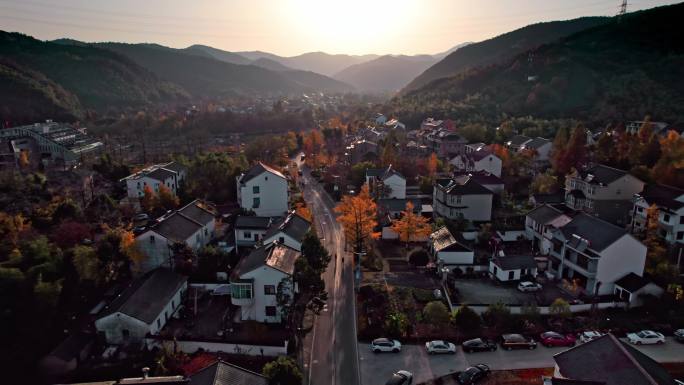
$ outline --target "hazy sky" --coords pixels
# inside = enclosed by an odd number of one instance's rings
[[[438,53],[462,42],[483,40],[534,22],[566,19],[590,15],[616,15],[621,0],[339,0],[30,0],[0,0],[0,29],[25,33],[40,39],[67,37],[85,41],[153,42],[174,47],[183,47],[193,44],[204,44],[231,51],[260,50],[288,56],[313,51],[356,54],[397,54]],[[630,0],[629,11],[679,2],[659,0]]]

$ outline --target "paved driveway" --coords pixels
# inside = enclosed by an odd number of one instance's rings
[[[361,367],[361,381],[363,385],[383,385],[393,372],[404,369],[414,373],[414,383],[419,383],[465,369],[473,364],[482,363],[488,364],[493,370],[554,367],[555,363],[552,356],[566,348],[548,348],[541,346],[534,350],[523,350],[507,351],[500,349],[494,352],[471,353],[467,354],[463,353],[459,346],[456,355],[441,355],[431,356],[426,353],[424,345],[404,345],[401,353],[389,353],[375,354],[370,351],[368,344],[359,342],[359,356]],[[658,362],[679,362],[684,361],[684,345],[668,338],[666,345],[652,346],[641,346],[635,347]]]
[[[506,304],[522,304],[535,302],[535,295],[531,293],[523,293],[519,291],[513,286],[496,284],[489,279],[458,279],[455,284],[459,292],[459,301],[463,303],[474,304],[492,304],[500,301]]]

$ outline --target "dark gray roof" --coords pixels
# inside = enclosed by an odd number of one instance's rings
[[[596,165],[581,172],[580,171],[580,175],[583,180],[589,183],[596,184],[600,184],[607,185],[625,176],[629,172],[622,170],[603,165]]]
[[[280,221],[273,224],[268,230],[264,236],[264,238],[268,238],[282,231],[283,232],[295,240],[302,241],[305,235],[309,230],[311,226],[310,222],[293,211]]]
[[[186,167],[181,164],[177,162],[174,161],[163,165],[163,168],[179,173],[186,170]]]
[[[459,181],[464,181],[469,178],[478,183],[482,185],[503,185],[504,183],[502,179],[495,175],[484,171],[473,171],[456,176],[455,179]]]
[[[531,255],[506,255],[504,256],[498,256],[493,259],[494,264],[503,270],[529,269],[537,267],[537,263]]]
[[[366,170],[366,177],[372,176],[383,180],[388,178],[394,175],[404,178],[402,174],[393,169],[391,165],[385,168],[370,168]]]
[[[194,220],[183,215],[178,212],[175,212],[164,218],[150,229],[151,230],[174,242],[184,242],[202,227],[202,225]]]
[[[158,180],[158,181],[165,182],[167,179],[172,178],[177,175],[176,172],[163,168],[156,168],[156,169],[146,174],[147,177]]]
[[[665,369],[652,359],[618,339],[613,334],[608,334],[555,355],[554,358],[562,376],[570,379],[600,381],[608,385],[674,385],[674,380]]]
[[[447,181],[448,183],[444,186],[444,180],[437,181],[437,187],[442,186],[446,193],[452,195],[493,195],[492,191],[491,191],[474,180],[470,176],[465,178],[453,179]]]
[[[643,192],[640,194],[648,204],[655,204],[661,208],[665,208],[674,211],[678,210],[684,206],[684,202],[675,200],[684,194],[684,190],[670,186],[650,184],[645,187]]]
[[[190,376],[190,385],[267,385],[268,381],[266,377],[235,365],[222,361],[218,361]]]
[[[572,220],[560,229],[566,239],[569,240],[575,235],[587,240],[590,248],[599,252],[603,250],[628,233],[625,229],[618,227],[607,222],[584,213],[578,213]]]
[[[284,179],[287,179],[281,172],[259,161],[258,163],[251,167],[247,172],[242,175],[240,179],[240,183],[245,183],[254,178],[260,175],[265,172],[269,172],[274,174]]]
[[[532,139],[528,137],[523,135],[516,135],[509,140],[511,146],[519,146]]]
[[[299,252],[285,245],[275,242],[263,245],[255,249],[248,255],[242,258],[231,274],[231,279],[236,280],[243,275],[260,267],[266,265],[291,275],[294,270],[294,264],[296,260],[300,255]]]
[[[433,248],[437,251],[473,251],[469,247],[458,241],[456,239],[451,233],[446,226],[437,230],[430,235],[430,239],[433,245]]]
[[[547,139],[539,137],[537,137],[526,143],[525,144],[525,149],[531,149],[535,150],[539,148],[548,143],[551,143],[551,141]]]
[[[420,213],[422,207],[422,203],[420,199],[416,198],[403,199],[395,198],[383,198],[377,200],[377,205],[389,211],[402,211],[406,210],[406,206],[408,202],[412,202],[414,206],[414,213]]]
[[[627,290],[631,293],[634,293],[650,283],[652,282],[648,278],[640,276],[632,272],[629,273],[615,282],[615,284]]]
[[[536,222],[541,224],[545,224],[550,222],[564,214],[560,210],[548,205],[541,205],[526,214],[526,215]]]
[[[272,222],[271,217],[247,216],[241,215],[236,218],[235,226],[236,228],[257,229],[268,229]]]
[[[475,161],[478,161],[482,159],[491,155],[496,156],[489,151],[484,149],[480,149],[482,150],[472,152],[466,155]]]
[[[82,332],[78,332],[70,335],[55,348],[49,355],[52,356],[57,357],[64,361],[70,361],[78,358],[87,347],[95,341],[94,336]]]
[[[157,318],[171,299],[181,288],[187,282],[187,277],[178,274],[163,268],[158,268],[133,281],[105,310],[104,316],[119,312],[142,321],[148,324],[152,324]]]
[[[545,204],[562,203],[565,201],[563,192],[559,192],[552,194],[533,194],[533,198],[536,204]]]
[[[207,225],[214,219],[214,215],[206,205],[199,201],[195,200],[179,210],[178,211],[183,215],[203,225]]]

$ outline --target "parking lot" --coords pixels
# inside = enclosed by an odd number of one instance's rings
[[[396,370],[407,370],[413,373],[415,384],[462,370],[477,363],[485,363],[493,370],[499,370],[554,367],[553,355],[562,351],[567,348],[548,348],[541,346],[534,350],[525,350],[507,351],[500,349],[494,352],[471,353],[467,354],[463,353],[459,346],[456,354],[428,356],[424,345],[404,345],[400,353],[389,353],[375,354],[371,352],[368,343],[359,343],[359,355],[362,385],[383,385]],[[639,350],[659,362],[680,362],[684,360],[684,345],[668,338],[666,344],[655,346],[634,346]]]
[[[521,292],[516,289],[516,284],[508,284],[498,283],[489,279],[460,279],[456,281],[455,286],[458,290],[459,294],[459,302],[470,304],[492,304],[500,301],[506,304],[513,305],[521,305],[535,302],[539,305],[547,305],[553,302],[558,297],[567,299],[571,298],[554,285],[550,284],[545,285],[541,291],[534,293],[525,293]]]

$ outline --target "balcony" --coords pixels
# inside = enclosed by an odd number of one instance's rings
[[[254,300],[254,295],[253,284],[252,280],[242,280],[242,279],[235,282],[231,282],[231,303],[236,306],[242,306],[249,305],[253,304]]]

